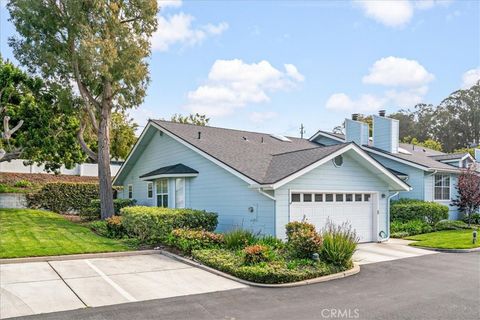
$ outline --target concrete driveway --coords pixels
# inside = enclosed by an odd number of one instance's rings
[[[123,303],[227,290],[246,287],[238,283],[190,266],[159,254],[122,257],[26,263],[0,265],[0,319],[18,316],[109,305]]]
[[[413,247],[408,245],[411,241],[400,239],[389,239],[388,241],[381,243],[365,243],[359,244],[353,258],[356,263],[361,265],[366,264],[375,263],[394,260],[415,257],[426,255],[436,254],[437,252]]]

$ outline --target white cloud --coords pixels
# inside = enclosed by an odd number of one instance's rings
[[[419,63],[415,60],[412,60],[390,56],[376,61],[370,69],[369,74],[363,77],[362,82],[368,84],[375,84],[387,86],[396,86],[413,87],[424,86],[434,79],[434,75],[430,73]]]
[[[277,117],[279,115],[275,112],[269,111],[265,112],[252,112],[250,115],[250,120],[255,123],[262,123],[268,120],[270,120]]]
[[[228,28],[228,24],[226,22],[222,22],[217,25],[209,24],[195,28],[191,26],[195,18],[191,15],[181,12],[168,17],[160,16],[158,18],[158,28],[152,37],[152,50],[167,51],[173,44],[180,44],[188,46],[192,46],[202,42],[206,37],[220,34]]]
[[[438,5],[446,6],[450,4],[451,0],[380,0],[376,1],[372,0],[354,0],[353,2],[362,9],[366,16],[376,21],[389,27],[402,27],[410,22],[414,14],[415,10],[424,10],[431,9]]]
[[[257,63],[248,64],[239,59],[231,60],[217,60],[212,66],[208,76],[208,81],[193,91],[188,92],[187,96],[188,100],[186,107],[189,111],[202,113],[211,116],[224,116],[232,113],[235,109],[243,107],[250,103],[261,103],[270,101],[270,93],[277,91],[284,91],[295,87],[298,83],[303,81],[304,77],[300,74],[295,66],[288,64],[284,65],[285,71],[282,71],[272,66],[269,62],[264,60]]]
[[[182,0],[157,0],[158,6],[160,9],[160,10],[168,8],[168,7],[177,8],[182,6]]]
[[[329,97],[326,103],[326,108],[331,110],[346,111],[350,111],[354,110],[359,111],[373,111],[378,109],[382,107],[386,102],[384,98],[369,94],[364,94],[359,97],[355,99],[350,98],[347,94],[343,93],[335,93]]]
[[[463,89],[467,89],[471,87],[477,83],[480,79],[480,67],[478,68],[469,70],[464,73],[462,77],[462,87]]]
[[[371,18],[387,26],[392,27],[399,27],[404,25],[408,23],[412,18],[414,9],[410,1],[405,0],[385,1],[377,1],[361,0],[355,2],[363,9],[364,13],[367,17]]]

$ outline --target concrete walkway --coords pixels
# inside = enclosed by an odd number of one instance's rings
[[[241,284],[190,266],[159,254],[126,257],[40,262],[0,265],[0,319],[11,317],[109,305],[123,303],[227,290],[246,287]]]
[[[356,263],[361,265],[366,264],[375,263],[394,260],[421,256],[426,255],[436,254],[437,252],[413,247],[408,245],[411,241],[400,239],[389,239],[388,241],[381,243],[367,243],[359,244],[353,258]]]

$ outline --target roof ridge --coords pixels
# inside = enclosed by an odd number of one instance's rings
[[[157,122],[157,121],[161,122],[165,122],[173,124],[185,125],[203,128],[210,128],[226,130],[234,131],[239,132],[250,133],[264,135],[270,136],[275,133],[270,133],[254,131],[245,130],[229,128],[222,127],[216,126],[209,126],[211,125],[204,126],[188,123],[181,123],[167,120],[155,119],[148,119],[151,121]],[[282,135],[288,138],[291,138],[301,140],[307,140],[309,139],[304,139],[297,137]]]
[[[334,149],[340,146],[344,146],[350,143],[339,143],[339,144],[328,146],[320,146],[320,145],[315,147],[303,149],[289,151],[275,154],[272,154],[272,157],[282,155],[299,152],[307,151],[317,149],[326,149],[330,148]]]

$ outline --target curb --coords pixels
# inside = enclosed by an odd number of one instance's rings
[[[74,260],[84,259],[103,258],[118,257],[131,256],[142,255],[157,254],[161,252],[158,250],[140,250],[138,251],[128,251],[116,252],[94,253],[65,255],[53,256],[28,257],[24,258],[8,258],[0,259],[0,265],[3,264],[25,263],[34,262],[42,262],[55,261]]]
[[[360,272],[360,266],[355,263],[353,268],[346,271],[328,275],[306,280],[296,282],[279,284],[267,284],[257,283],[241,279],[234,276],[212,268],[204,265],[193,260],[185,258],[180,256],[164,250],[160,250],[160,254],[164,255],[171,258],[175,259],[184,263],[198,268],[223,277],[246,285],[255,287],[274,288],[284,288],[301,286],[318,283],[324,282],[332,280],[339,279],[354,275]]]
[[[439,252],[446,253],[463,253],[480,252],[480,247],[476,248],[466,249],[451,249],[435,248],[419,246],[410,246],[413,247],[418,248],[426,250]]]

